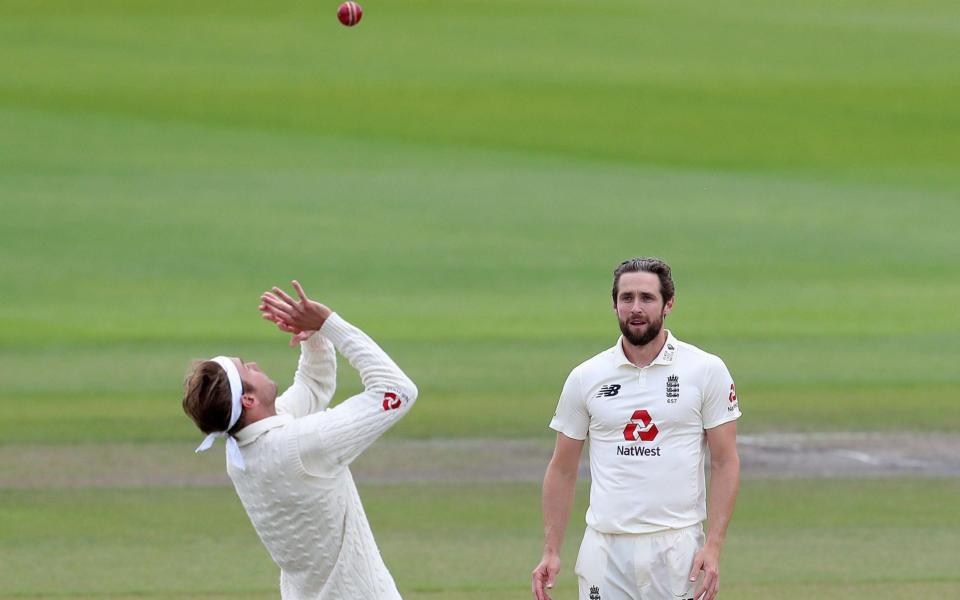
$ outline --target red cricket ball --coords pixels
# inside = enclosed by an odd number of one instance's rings
[[[341,4],[337,11],[337,16],[340,22],[346,26],[354,26],[361,20],[363,12],[362,11],[362,7],[356,2],[348,1]]]

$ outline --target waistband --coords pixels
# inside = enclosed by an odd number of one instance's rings
[[[625,539],[629,538],[649,540],[656,539],[660,537],[670,537],[678,534],[691,533],[703,533],[703,525],[700,521],[691,525],[680,528],[668,528],[654,532],[640,533],[610,533],[602,532],[593,528],[588,525],[585,530],[599,536],[608,537],[615,537],[619,539]]]

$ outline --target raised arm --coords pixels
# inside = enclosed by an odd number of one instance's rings
[[[409,411],[417,396],[416,386],[371,338],[323,305],[308,298],[299,283],[294,280],[293,285],[300,300],[295,300],[278,288],[264,295],[261,310],[283,330],[293,334],[295,339],[312,330],[319,330],[319,335],[331,342],[359,373],[365,391],[348,399],[332,409],[312,414],[296,421],[301,459],[309,472],[319,473],[349,463]]]
[[[261,297],[260,310],[264,318],[276,324],[279,329],[292,335],[290,346],[300,345],[301,353],[293,384],[277,398],[276,407],[278,414],[289,414],[297,418],[323,410],[328,406],[336,388],[336,352],[332,343],[324,337],[315,334],[332,312],[329,308],[308,298],[299,283],[294,280],[293,285],[301,300],[295,301],[278,288],[273,288],[273,292],[265,292]]]
[[[286,413],[298,418],[326,409],[336,390],[336,353],[333,343],[323,335],[313,335],[300,343],[301,353],[293,384],[281,395],[277,398],[276,407],[278,414]]]
[[[329,410],[311,415],[297,422],[300,456],[308,472],[319,473],[350,463],[408,412],[416,400],[418,392],[414,384],[370,337],[334,313],[325,323],[319,333],[333,342],[337,349],[359,373],[364,390]]]

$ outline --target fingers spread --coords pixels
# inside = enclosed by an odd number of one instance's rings
[[[271,309],[261,309],[261,317],[265,320],[275,323],[280,330],[289,333],[296,334],[301,333],[301,330],[285,320],[283,315],[275,312]]]
[[[287,294],[281,289],[277,287],[272,288],[274,294],[284,301],[286,303],[292,307],[296,307],[297,303],[294,299]]]
[[[262,297],[263,302],[271,311],[280,313],[288,316],[292,316],[292,306],[283,302],[272,295],[264,294]]]
[[[305,303],[309,301],[304,290],[298,280],[293,280],[291,283],[301,301]]]
[[[286,324],[284,317],[277,313],[269,311],[263,311],[261,317],[266,320],[270,321],[279,325],[282,324]]]

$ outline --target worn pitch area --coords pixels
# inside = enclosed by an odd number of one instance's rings
[[[773,433],[739,436],[743,479],[814,478],[960,477],[960,464],[955,458],[960,452],[960,435],[943,433]],[[228,485],[221,450],[195,456],[188,445],[173,443],[149,444],[105,444],[74,446],[0,446],[0,462],[6,466],[0,474],[0,487],[26,489],[74,487],[143,487]],[[383,440],[362,456],[352,468],[356,479],[362,483],[467,481],[531,482],[541,480],[552,450],[548,439],[534,440]],[[581,477],[589,477],[587,450],[582,461]]]

